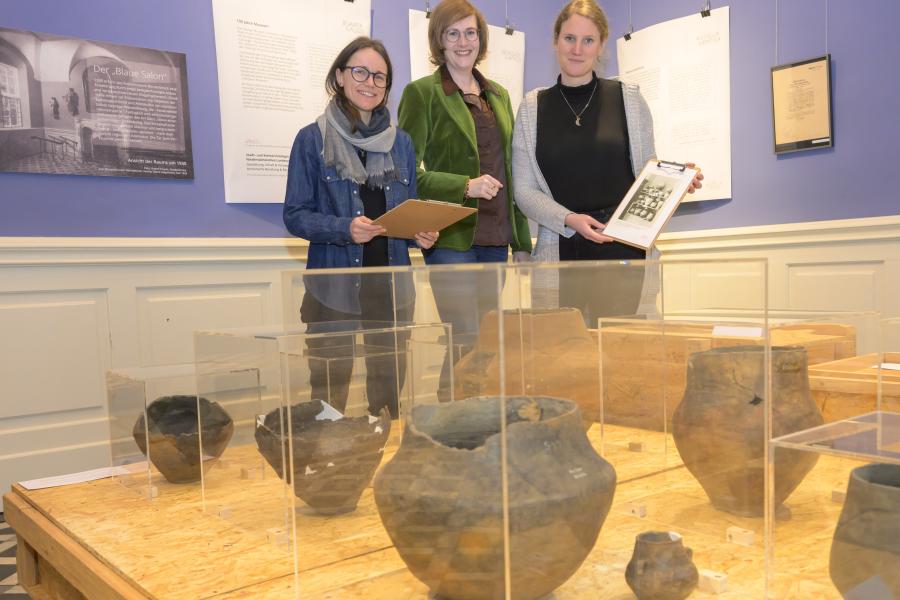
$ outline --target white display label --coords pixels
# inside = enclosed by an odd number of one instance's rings
[[[712,333],[713,337],[736,337],[759,338],[763,337],[763,329],[759,327],[719,326],[714,326]]]

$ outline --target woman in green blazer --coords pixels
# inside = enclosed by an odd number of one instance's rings
[[[446,264],[506,262],[510,247],[514,253],[531,253],[531,237],[527,220],[514,202],[511,181],[511,147],[513,116],[508,93],[502,86],[483,77],[475,67],[487,55],[488,29],[483,15],[467,0],[442,0],[430,16],[428,30],[431,62],[439,67],[433,74],[410,83],[403,92],[398,111],[399,126],[411,136],[416,151],[418,192],[421,198],[457,203],[477,208],[477,213],[443,230],[435,247],[422,253],[428,265]],[[474,337],[484,311],[497,307],[496,274],[492,285],[487,273],[435,271],[431,275],[431,283],[441,320],[453,324],[454,341]],[[442,378],[446,384],[449,367],[446,363]]]

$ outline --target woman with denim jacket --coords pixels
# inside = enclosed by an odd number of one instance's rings
[[[392,80],[392,68],[388,54],[382,42],[359,36],[339,53],[326,78],[326,88],[332,97],[322,116],[298,132],[291,152],[283,217],[286,227],[294,235],[309,240],[307,269],[410,265],[408,240],[384,237],[385,230],[372,221],[409,198],[416,197],[415,153],[409,135],[391,124],[386,103]],[[307,275],[300,316],[309,333],[381,328],[413,319],[414,295],[410,279],[386,273],[325,275]],[[404,380],[405,362],[402,355],[381,354],[367,358],[367,386],[370,414],[379,414],[386,406],[395,418],[398,414],[396,382]],[[323,400],[344,411],[353,360],[332,360],[328,374],[322,360],[310,359],[313,398]],[[349,335],[307,340],[312,355],[335,357],[335,348],[347,344]],[[366,344],[402,348],[403,341],[391,333],[367,334]],[[414,242],[423,249],[432,247],[438,236],[438,232],[419,232]]]

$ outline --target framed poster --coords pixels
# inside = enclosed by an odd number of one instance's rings
[[[0,172],[180,179],[194,179],[190,123],[186,55],[181,53],[22,30],[0,28]]]
[[[773,118],[774,150],[776,154],[833,146],[830,63],[830,54],[820,57],[774,67],[771,71]]]
[[[699,169],[689,167],[682,164],[656,160],[651,160],[643,169],[613,214],[602,234],[626,244],[647,250],[651,247],[682,200],[695,176],[699,173]]]

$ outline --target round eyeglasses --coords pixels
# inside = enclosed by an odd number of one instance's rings
[[[479,33],[477,29],[473,28],[469,28],[462,31],[455,29],[447,29],[444,34],[448,42],[453,43],[457,43],[464,36],[467,41],[474,42],[479,39]]]
[[[349,66],[349,65],[344,68],[350,70],[352,78],[356,81],[362,83],[367,81],[371,76],[375,87],[381,88],[385,88],[387,85],[388,78],[386,74],[381,72],[373,72],[363,66]]]

